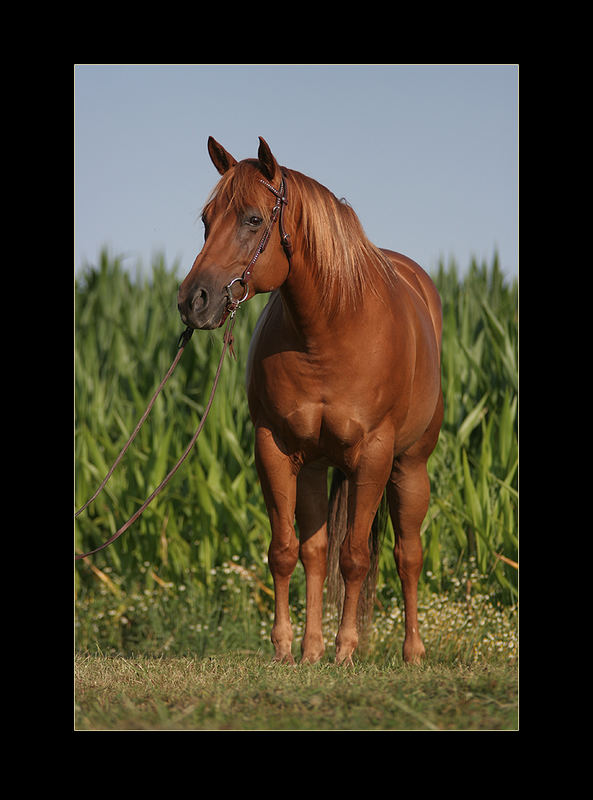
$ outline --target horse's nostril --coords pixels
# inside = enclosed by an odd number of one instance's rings
[[[192,308],[195,313],[198,313],[205,309],[208,304],[208,293],[203,289],[198,289],[196,292],[192,301]]]

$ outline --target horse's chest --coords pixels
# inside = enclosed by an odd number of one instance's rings
[[[297,359],[290,365],[284,359],[275,364],[263,364],[261,370],[253,377],[249,388],[250,406],[254,423],[269,426],[291,454],[297,454],[299,460],[308,460],[326,457],[332,462],[341,461],[348,452],[355,450],[366,434],[369,422],[365,416],[369,404],[361,401],[353,402],[353,394],[343,388],[332,388],[329,376],[320,374],[318,370],[309,370]]]
[[[323,414],[323,399],[320,393],[318,383],[313,375],[306,374],[304,370],[295,366],[291,368],[279,363],[275,365],[264,365],[259,375],[250,388],[250,405],[254,420],[263,420],[278,432],[282,432],[284,438],[289,438],[293,441],[313,442],[319,439]]]

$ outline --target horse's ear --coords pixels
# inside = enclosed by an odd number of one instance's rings
[[[237,162],[211,135],[208,140],[208,150],[212,161],[218,172],[222,175],[237,164]]]
[[[263,174],[267,177],[269,181],[274,182],[275,177],[279,171],[279,167],[266,141],[260,136],[259,139],[260,143],[258,151],[258,157]]]

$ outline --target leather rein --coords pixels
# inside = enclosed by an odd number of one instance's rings
[[[291,237],[284,231],[282,211],[287,204],[285,179],[283,177],[278,191],[265,180],[259,179],[274,195],[276,199],[270,220],[251,260],[241,276],[232,279],[225,287],[228,299],[219,327],[228,320],[223,339],[223,347],[210,394],[202,419],[190,442],[177,462],[159,485],[127,522],[118,529],[108,540],[98,547],[88,552],[74,555],[76,560],[85,558],[109,546],[133,524],[157,495],[161,492],[188,456],[202,430],[212,405],[227,350],[234,356],[232,331],[236,320],[236,313],[241,304],[246,301],[249,293],[249,284],[255,264],[266,248],[270,238],[274,225],[278,220],[281,242],[290,266],[292,253]],[[155,392],[132,434],[122,449],[97,490],[75,514],[75,519],[95,499],[102,490],[146,419],[157,397],[177,366],[183,352],[193,333],[194,329],[188,326],[179,338],[177,345],[178,351],[168,371]],[[237,281],[243,285],[245,294],[239,299],[233,298],[232,287]]]

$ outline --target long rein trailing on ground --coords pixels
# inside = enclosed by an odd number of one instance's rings
[[[198,427],[187,447],[177,462],[160,484],[126,523],[117,530],[108,540],[98,547],[88,552],[75,555],[76,561],[85,558],[109,546],[133,524],[152,501],[163,489],[185,460],[200,435],[213,402],[227,350],[234,356],[232,331],[236,320],[236,313],[241,304],[247,299],[249,291],[249,283],[255,263],[268,244],[275,221],[279,222],[281,242],[289,262],[292,250],[289,235],[283,230],[282,209],[287,204],[285,182],[283,178],[279,191],[266,181],[260,180],[277,198],[269,223],[250,262],[241,276],[233,278],[226,287],[228,301],[219,328],[227,321],[223,339],[223,347],[207,405]],[[145,421],[157,397],[177,366],[183,352],[193,333],[193,329],[188,326],[178,339],[178,350],[171,366],[155,392],[139,422],[96,491],[75,514],[75,519],[97,497],[104,487]],[[232,288],[238,281],[244,288],[244,295],[239,299],[233,299]]]

